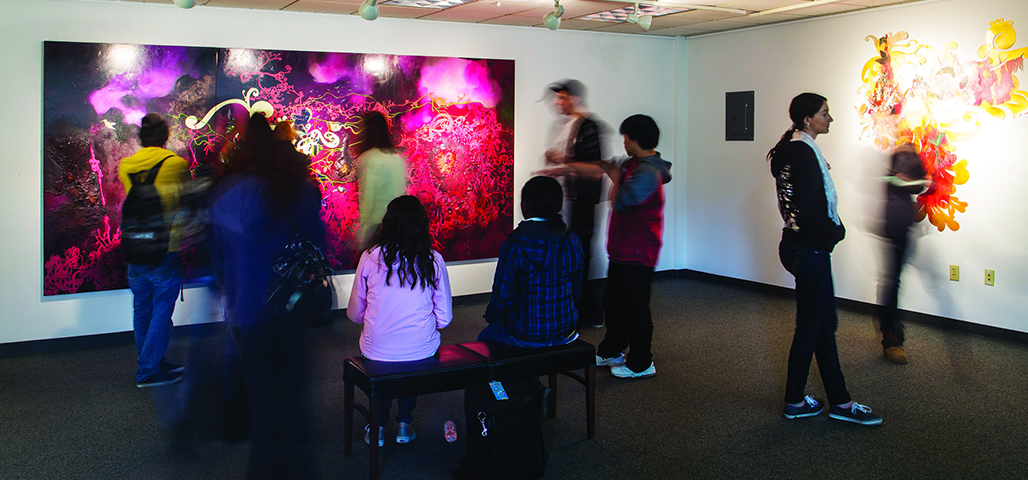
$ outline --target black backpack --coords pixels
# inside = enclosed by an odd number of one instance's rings
[[[131,184],[131,188],[122,206],[121,235],[121,251],[127,263],[141,265],[159,265],[168,252],[170,232],[170,226],[166,225],[160,196],[154,184],[159,171],[165,160],[173,156],[169,155],[148,170],[128,174]]]
[[[508,379],[501,383],[509,399],[498,401],[488,383],[475,384],[465,389],[465,399],[467,457],[459,461],[460,467],[454,474],[456,480],[530,480],[542,477],[545,469],[545,452],[541,426],[542,418],[542,395],[545,389],[537,378],[515,379],[507,374],[501,374]]]

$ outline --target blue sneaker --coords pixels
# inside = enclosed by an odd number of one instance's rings
[[[878,425],[882,423],[882,417],[872,414],[872,408],[853,402],[850,408],[841,408],[837,406],[832,406],[829,410],[829,416],[834,419],[866,425]]]
[[[624,365],[626,360],[623,352],[619,352],[616,356],[612,357],[602,357],[598,355],[595,356],[595,362],[596,366],[602,367],[607,366],[614,367]]]
[[[183,373],[175,373],[159,370],[157,372],[143,382],[137,382],[137,388],[144,388],[164,386],[174,384],[180,382],[183,378]]]
[[[175,373],[180,373],[185,371],[185,366],[177,364],[170,362],[165,359],[162,359],[160,365],[160,369],[168,372]]]
[[[378,426],[378,447],[384,447],[384,426]],[[370,445],[370,430],[371,426],[367,425],[365,428],[366,432],[364,439],[365,443]]]
[[[796,407],[786,404],[783,414],[785,418],[790,419],[816,416],[823,412],[825,408],[824,402],[816,399],[808,395],[804,399],[804,405]]]

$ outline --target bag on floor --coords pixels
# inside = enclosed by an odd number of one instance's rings
[[[541,424],[542,419],[541,396],[545,389],[537,378],[517,380],[505,376],[500,383],[502,390],[496,389],[487,382],[465,388],[465,400],[467,457],[461,461],[462,468],[455,473],[455,477],[486,480],[524,480],[540,478],[544,474],[545,456]]]
[[[154,182],[164,161],[171,158],[170,154],[148,170],[127,174],[132,184],[122,206],[121,233],[121,251],[127,263],[139,265],[159,265],[168,253],[170,233],[169,225],[165,224],[164,212],[159,193],[155,187]]]

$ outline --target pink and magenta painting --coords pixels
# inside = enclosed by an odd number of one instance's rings
[[[125,193],[117,177],[117,163],[140,148],[136,139],[139,121],[146,112],[160,112],[170,121],[171,133],[167,148],[189,161],[194,171],[218,170],[222,151],[229,146],[251,112],[263,112],[272,122],[289,121],[295,133],[294,146],[312,159],[312,171],[321,188],[330,260],[338,270],[352,269],[356,261],[355,240],[358,234],[357,159],[350,147],[360,115],[374,109],[386,115],[407,165],[408,191],[426,205],[436,246],[447,261],[493,258],[513,225],[513,60],[505,60],[185,47],[44,42],[44,253],[44,295],[51,295],[126,288],[125,265],[119,253],[120,206]],[[202,238],[194,238],[183,254],[187,277],[203,276]]]

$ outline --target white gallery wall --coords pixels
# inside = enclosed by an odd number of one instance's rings
[[[872,232],[881,210],[880,176],[887,160],[869,138],[862,138],[856,108],[864,100],[859,92],[863,64],[878,54],[873,43],[864,39],[904,30],[917,41],[942,51],[953,41],[966,56],[977,60],[977,49],[985,43],[990,21],[1009,19],[1019,34],[1013,49],[1028,47],[1028,2],[1021,0],[951,0],[924,2],[835,17],[688,39],[678,61],[687,64],[686,116],[687,136],[681,143],[679,158],[688,162],[687,180],[679,185],[678,223],[687,225],[683,254],[688,269],[792,288],[793,279],[778,262],[777,248],[783,225],[777,209],[774,185],[765,156],[789,125],[788,106],[793,95],[809,90],[827,96],[834,120],[829,133],[816,139],[829,163],[839,195],[840,214],[847,228],[847,237],[833,253],[835,286],[838,297],[874,303],[881,242]],[[900,307],[908,310],[1028,333],[1028,213],[1023,199],[1028,177],[1028,115],[1016,119],[985,116],[980,132],[972,140],[957,144],[957,156],[968,161],[970,180],[957,188],[956,196],[969,204],[965,213],[956,215],[960,230],[940,232],[925,221],[916,226],[916,250],[902,277]],[[725,92],[755,91],[755,142],[724,141]],[[995,286],[984,285],[984,269],[996,270]],[[949,281],[949,265],[960,265],[960,282]],[[1028,71],[1015,72],[1025,89]]]
[[[131,330],[131,295],[127,290],[44,297],[42,293],[41,145],[42,141],[42,42],[63,41],[201,46],[515,59],[515,187],[518,191],[534,170],[541,168],[547,130],[554,117],[548,105],[540,101],[548,83],[561,78],[580,78],[589,88],[589,107],[615,129],[622,119],[634,113],[650,113],[666,132],[661,147],[666,159],[676,163],[675,61],[677,39],[624,35],[381,18],[373,22],[350,16],[203,7],[185,10],[170,5],[98,1],[0,0],[0,63],[4,68],[0,84],[9,125],[0,152],[0,196],[3,245],[0,251],[0,343],[75,336]],[[449,266],[454,295],[489,292],[495,260]],[[174,320],[177,325],[217,320],[217,309],[202,289],[186,289],[186,300],[177,304]],[[664,251],[657,270],[679,268],[673,235],[676,231],[675,188],[669,188]],[[340,303],[345,305],[353,275],[335,277]],[[620,138],[613,135],[608,139],[610,154],[623,154]],[[602,253],[602,237],[593,250]]]

